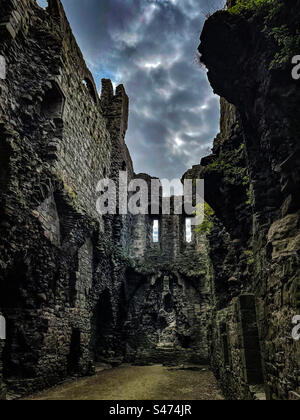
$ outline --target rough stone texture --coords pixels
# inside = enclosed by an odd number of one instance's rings
[[[206,182],[206,199],[215,211],[214,225],[209,236],[211,261],[213,267],[216,298],[216,305],[213,309],[212,348],[212,365],[226,397],[230,399],[260,399],[262,384],[268,399],[291,399],[298,394],[300,365],[299,342],[293,341],[291,335],[293,317],[299,313],[299,181],[299,83],[291,78],[291,59],[296,49],[290,48],[286,62],[281,62],[277,69],[272,69],[272,61],[280,49],[273,38],[267,36],[267,32],[284,24],[290,34],[295,34],[299,23],[299,0],[287,5],[276,0],[268,6],[273,8],[273,12],[252,10],[234,16],[226,11],[218,12],[207,20],[201,38],[200,52],[202,62],[208,67],[208,76],[214,91],[234,106],[221,102],[222,120],[221,132],[214,144],[213,155],[203,159],[200,166],[194,168],[185,175],[190,178],[204,177]],[[240,304],[244,295],[254,296],[256,309],[244,311]],[[259,360],[259,349],[261,362],[256,367],[251,364],[255,354]],[[263,23],[263,13],[269,13],[265,30]],[[259,337],[260,349],[257,344]]]
[[[122,346],[118,344],[117,324],[127,261],[122,257],[114,221],[99,215],[96,210],[96,186],[99,180],[123,168],[121,163],[126,162],[129,176],[133,176],[131,160],[124,144],[128,113],[128,99],[122,86],[113,92],[111,82],[103,81],[103,96],[100,100],[92,77],[83,60],[59,1],[50,0],[48,10],[43,10],[32,0],[12,1],[1,1],[3,39],[0,44],[1,55],[5,58],[7,74],[6,80],[1,80],[0,124],[1,150],[1,248],[0,306],[7,320],[7,339],[3,354],[5,380],[10,390],[19,393],[27,393],[56,383],[68,375],[93,373],[94,361],[118,358],[117,352],[122,352]],[[102,301],[104,295],[106,304],[105,319],[101,323],[109,323],[115,334],[96,325],[103,314]],[[99,341],[105,343],[96,351],[94,345]],[[111,90],[111,96],[105,99],[107,90]]]
[[[0,81],[1,92],[0,113],[0,184],[1,214],[0,265],[0,307],[7,321],[7,337],[3,353],[3,377],[10,393],[27,394],[59,382],[68,376],[93,374],[97,362],[107,362],[116,365],[127,359],[136,363],[195,361],[207,362],[209,349],[207,330],[210,306],[209,266],[205,238],[196,238],[188,245],[185,240],[185,214],[175,216],[173,206],[170,216],[157,215],[161,227],[159,244],[153,244],[153,216],[108,215],[101,217],[96,210],[96,199],[106,191],[96,191],[97,182],[106,177],[118,181],[119,171],[127,171],[128,181],[140,177],[150,185],[152,178],[145,174],[135,174],[125,140],[128,121],[129,101],[122,84],[114,91],[111,81],[103,79],[101,98],[97,92],[93,78],[86,66],[59,1],[51,0],[45,11],[32,0],[2,0],[0,4],[2,9],[0,53],[6,62],[7,78]]]
[[[152,178],[146,174],[135,174],[125,140],[130,102],[122,85],[115,90],[109,80],[103,80],[100,99],[91,74],[85,64],[59,0],[49,0],[49,6],[45,11],[32,0],[0,0],[2,14],[0,20],[0,55],[5,63],[7,77],[0,80],[0,308],[7,321],[7,340],[0,343],[0,398],[4,398],[6,386],[10,393],[27,394],[59,382],[67,377],[92,374],[98,362],[107,362],[115,366],[125,361],[141,364],[210,363],[227,399],[298,399],[300,389],[299,374],[299,343],[291,340],[292,318],[300,312],[299,289],[300,212],[299,191],[300,174],[299,133],[299,85],[291,79],[289,66],[270,71],[270,63],[279,47],[264,34],[259,14],[240,16],[223,11],[209,18],[203,30],[200,49],[212,86],[221,97],[221,130],[215,141],[212,153],[183,176],[190,179],[204,178],[206,183],[206,200],[215,212],[208,217],[211,227],[205,232],[194,232],[190,244],[186,240],[185,226],[187,215],[175,213],[177,196],[172,198],[170,215],[162,215],[163,199],[160,192],[158,215],[98,215],[95,200],[106,191],[96,191],[97,181],[107,177],[116,181],[120,171],[127,171],[128,181],[142,179],[150,185]],[[293,0],[292,7],[284,6],[275,23],[296,31],[299,20],[299,1]],[[153,243],[153,222],[159,222],[159,243]]]
[[[168,230],[160,229],[160,244],[146,252],[146,257],[135,261],[134,268],[127,273],[128,285],[126,292],[128,305],[126,322],[124,326],[127,345],[127,360],[139,363],[154,363],[163,362],[169,364],[176,364],[185,362],[196,363],[207,363],[209,359],[209,344],[207,327],[210,320],[211,296],[210,268],[205,239],[194,235],[192,243],[178,242],[183,250],[174,256],[174,249],[164,248],[163,244],[171,240],[174,236],[174,232],[183,227],[180,216],[161,216],[161,223],[169,225]],[[168,232],[167,239],[162,237]]]

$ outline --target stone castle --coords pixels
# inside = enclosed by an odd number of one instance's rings
[[[262,47],[261,33],[252,26],[242,28],[237,18],[221,11],[207,20],[202,36],[200,50],[212,86],[221,97],[221,131],[214,143],[213,154],[185,174],[182,180],[204,178],[206,183],[206,200],[213,210],[208,212],[205,229],[193,233],[191,242],[186,240],[186,215],[99,215],[96,209],[98,180],[106,177],[117,181],[120,171],[127,171],[129,181],[142,178],[150,184],[152,178],[145,174],[136,174],[125,141],[128,120],[129,100],[122,84],[114,91],[111,81],[104,79],[100,98],[93,78],[84,61],[59,0],[49,0],[47,9],[40,8],[34,0],[0,0],[0,54],[5,63],[6,75],[0,81],[0,210],[1,214],[0,259],[0,313],[6,318],[6,340],[0,342],[0,399],[7,394],[26,395],[58,383],[68,377],[92,375],[99,362],[117,366],[124,362],[136,364],[164,363],[174,365],[185,363],[210,364],[227,399],[257,399],[264,395],[269,399],[300,399],[299,343],[292,338],[292,318],[300,312],[299,288],[300,272],[299,265],[300,235],[299,169],[300,157],[296,132],[298,121],[290,110],[299,108],[299,88],[286,71],[267,72],[268,52]],[[253,86],[243,78],[249,65],[253,75]],[[153,242],[153,224],[159,225],[159,241]],[[246,33],[252,34],[246,43],[239,43]],[[215,52],[224,58],[216,61]]]

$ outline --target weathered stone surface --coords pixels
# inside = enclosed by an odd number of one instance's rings
[[[7,63],[6,79],[1,79],[0,138],[0,184],[1,214],[0,263],[0,307],[7,321],[7,337],[3,351],[3,377],[9,391],[21,395],[50,386],[69,376],[92,374],[97,363],[104,362],[114,366],[128,360],[137,363],[163,362],[173,364],[181,362],[209,362],[209,345],[207,327],[210,311],[210,271],[205,237],[194,237],[189,245],[185,239],[185,215],[176,215],[158,216],[160,227],[159,244],[153,243],[153,216],[111,215],[101,216],[96,212],[97,183],[105,177],[118,181],[119,171],[127,170],[128,181],[141,177],[150,185],[152,178],[145,174],[135,174],[125,140],[128,121],[129,101],[122,84],[114,91],[111,80],[103,80],[100,99],[91,74],[86,66],[59,1],[51,0],[46,11],[39,7],[34,0],[4,1],[0,2],[10,34],[0,41],[0,53]]]
[[[95,202],[102,192],[95,187],[103,177],[118,181],[119,171],[127,171],[128,180],[143,179],[150,185],[152,178],[146,174],[136,174],[125,141],[128,122],[129,100],[122,84],[114,91],[111,81],[103,79],[100,99],[92,76],[85,64],[59,0],[50,0],[46,10],[39,7],[34,0],[0,0],[2,15],[0,22],[0,56],[5,61],[6,73],[0,80],[0,309],[7,322],[6,342],[0,341],[0,399],[5,398],[6,389],[19,395],[45,388],[70,376],[93,374],[98,362],[117,366],[125,360],[137,364],[163,363],[170,365],[189,363],[210,363],[226,398],[233,399],[272,399],[297,399],[299,392],[299,342],[291,341],[292,318],[300,312],[299,253],[300,248],[299,151],[299,90],[287,67],[271,71],[270,63],[278,50],[278,45],[266,39],[259,14],[233,15],[226,11],[215,14],[204,25],[200,49],[212,86],[221,97],[221,130],[215,141],[212,153],[183,176],[190,179],[204,177],[206,184],[206,201],[215,211],[207,217],[205,231],[193,232],[191,243],[186,241],[186,213],[174,214],[176,199],[172,198],[170,215],[162,215],[163,198],[159,196],[159,215],[98,215]],[[292,6],[282,5],[284,13],[278,15],[276,24],[287,24],[288,31],[298,30],[299,9],[294,1]],[[153,243],[153,224],[156,219],[159,225],[159,243]]]
[[[300,360],[298,344],[291,339],[291,320],[299,311],[299,184],[299,85],[291,76],[290,57],[286,57],[279,63],[273,61],[283,52],[271,36],[273,28],[285,25],[292,46],[296,41],[295,35],[299,22],[299,2],[294,2],[290,8],[284,3],[274,1],[265,8],[250,8],[234,15],[227,11],[219,12],[208,19],[204,27],[199,48],[202,62],[207,66],[209,79],[214,90],[233,106],[221,103],[222,120],[221,133],[216,139],[212,156],[202,160],[202,165],[187,173],[187,177],[203,176],[206,181],[207,201],[215,211],[216,219],[209,238],[216,296],[216,307],[212,312],[224,329],[218,333],[217,321],[212,329],[212,364],[226,397],[233,399],[256,399],[261,393],[260,388],[250,386],[247,364],[247,348],[251,359],[255,360],[251,337],[255,329],[248,327],[246,337],[243,316],[250,325],[257,325],[260,344],[263,384],[268,399],[288,399],[299,387]],[[257,318],[251,320],[254,311],[244,311],[234,302],[246,293],[255,296]],[[225,346],[229,351],[220,351]],[[261,382],[257,376],[256,382]]]

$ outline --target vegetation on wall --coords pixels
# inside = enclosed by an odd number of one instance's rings
[[[228,10],[229,13],[233,15],[239,15],[248,19],[252,17],[261,16],[263,20],[263,32],[278,45],[278,50],[270,64],[270,69],[281,69],[291,62],[291,58],[295,55],[295,51],[299,51],[300,47],[300,31],[297,24],[288,26],[285,24],[286,18],[286,13],[290,10],[292,6],[296,6],[296,1],[285,2],[282,0],[238,0],[235,5]]]
[[[204,168],[204,173],[211,172],[223,173],[229,183],[236,184],[238,180],[242,180],[243,185],[247,185],[249,180],[248,179],[248,175],[246,167],[240,166],[242,162],[244,157],[244,153],[245,145],[241,144],[239,148],[233,151],[220,152],[219,156],[210,164]]]
[[[204,219],[203,223],[198,226],[194,227],[194,232],[203,235],[209,235],[213,226],[213,222],[214,210],[210,207],[208,203],[204,202]],[[203,210],[201,207],[196,213],[197,213]]]

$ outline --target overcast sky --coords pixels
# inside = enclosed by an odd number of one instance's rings
[[[224,0],[62,0],[73,31],[100,91],[102,78],[110,78],[115,85],[123,83],[130,99],[130,110],[129,127],[126,140],[132,156],[136,173],[143,172],[162,178],[180,178],[187,169],[200,162],[200,158],[210,153],[213,140],[219,129],[219,98],[214,95],[208,83],[205,70],[201,69],[197,61],[197,50],[200,34],[205,19],[204,14],[213,6],[220,5]]]

